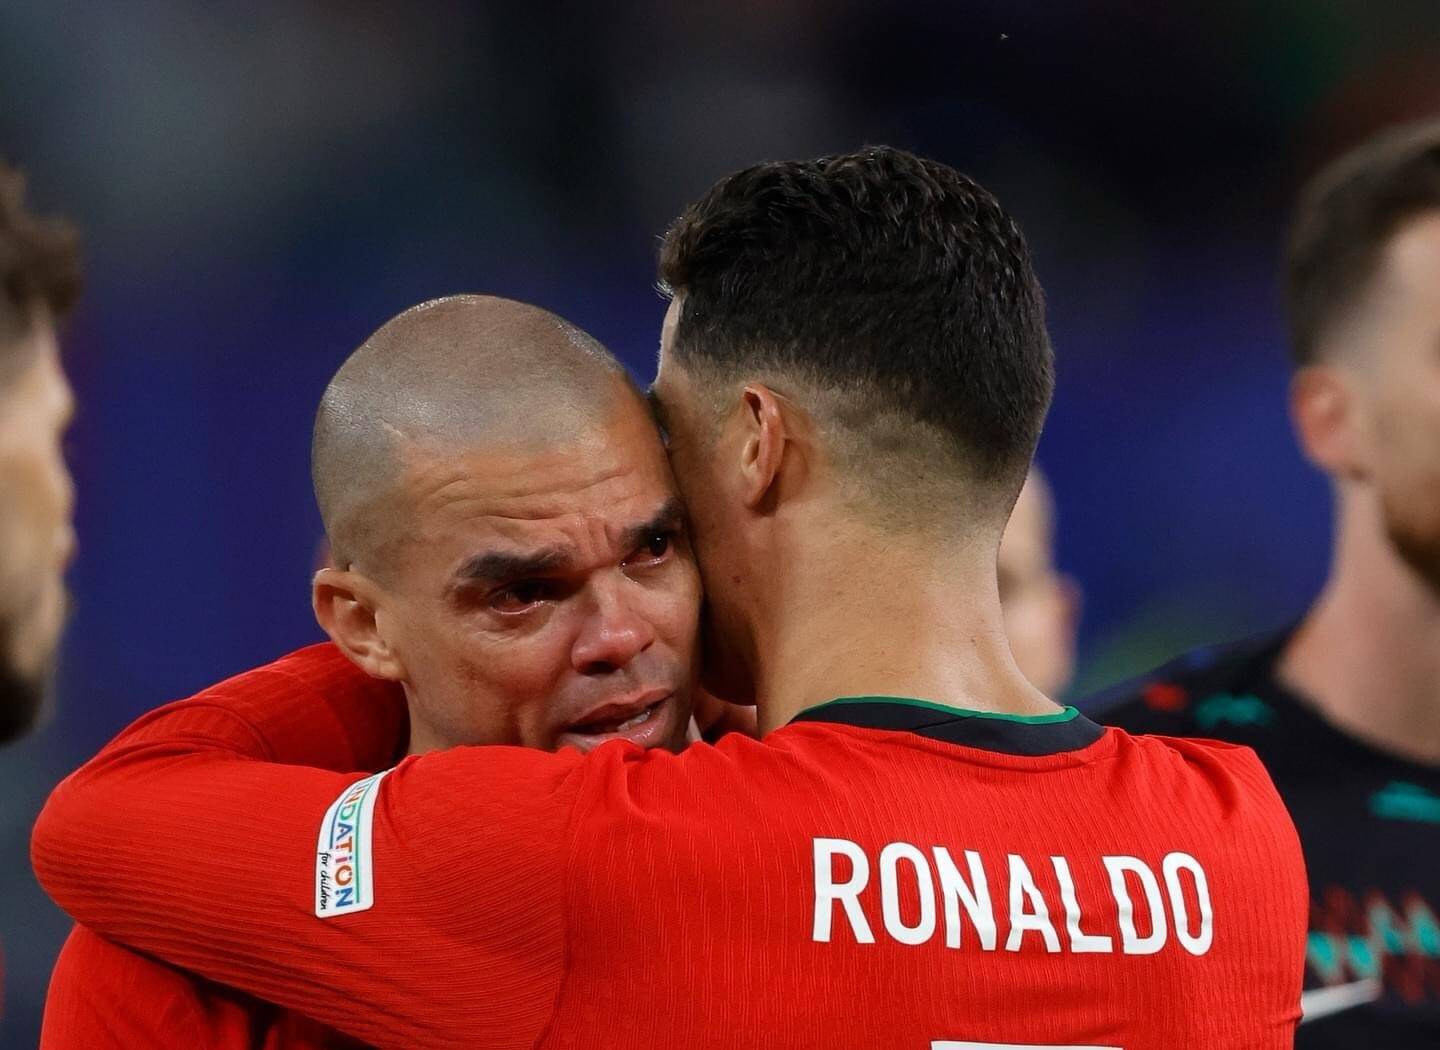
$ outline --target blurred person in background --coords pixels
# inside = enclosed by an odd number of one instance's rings
[[[36,722],[44,700],[67,605],[63,575],[74,550],[72,481],[60,445],[72,414],[72,395],[60,362],[57,328],[75,301],[79,288],[77,237],[65,223],[38,218],[25,209],[23,178],[0,162],[0,742],[15,738]]]
[[[999,594],[1006,632],[1017,667],[1036,688],[1052,698],[1064,695],[1074,673],[1077,630],[1081,604],[1080,591],[1074,580],[1058,571],[1055,559],[1055,514],[1053,493],[1043,472],[1035,465],[1021,491],[1000,543],[998,559]]]
[[[644,747],[681,748],[690,728],[692,661],[700,594],[668,465],[647,407],[620,365],[593,338],[545,311],[509,300],[462,295],[413,307],[385,325],[346,361],[326,390],[316,421],[312,461],[314,485],[331,549],[314,582],[314,612],[334,644],[315,646],[208,691],[214,699],[252,690],[257,725],[272,694],[289,689],[353,688],[363,700],[358,719],[332,721],[307,742],[306,760],[343,772],[375,772],[405,756],[458,745],[505,744],[553,750],[625,739]],[[354,1041],[304,1016],[183,972],[76,926],[60,955],[50,984],[41,1043],[44,1050],[95,1050],[102,1047],[310,1048],[354,1046]],[[212,738],[254,732],[239,718],[216,717],[199,730]],[[333,898],[343,913],[350,877],[336,865]],[[287,948],[279,940],[268,947],[282,961]],[[553,610],[542,618],[531,613],[538,602]],[[369,737],[379,743],[367,752],[355,744]]]
[[[1295,371],[1289,405],[1303,452],[1332,479],[1336,526],[1331,572],[1318,598],[1299,624],[1238,646],[1201,650],[1096,701],[1100,718],[1134,731],[1222,738],[1252,746],[1266,763],[1296,822],[1306,854],[1312,898],[1303,1021],[1296,1046],[1308,1049],[1368,1046],[1410,1050],[1440,1046],[1440,600],[1440,120],[1389,132],[1346,154],[1315,177],[1302,194],[1287,243],[1284,283]]]

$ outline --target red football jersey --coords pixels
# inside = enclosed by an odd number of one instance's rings
[[[1248,749],[1206,742],[1137,737],[1099,727],[1076,713],[1011,719],[896,698],[845,698],[813,709],[759,742],[736,735],[674,755],[615,742],[586,756],[500,747],[460,748],[405,760],[388,772],[361,779],[292,764],[331,751],[325,733],[347,733],[355,751],[376,751],[375,691],[320,646],[144,718],[56,790],[36,829],[33,858],[44,885],[70,914],[99,932],[383,1046],[525,1048],[661,1047],[878,1048],[945,1050],[1023,1046],[1241,1049],[1289,1048],[1299,1012],[1307,897],[1297,836],[1265,773]]]
[[[301,1015],[176,968],[105,939],[83,926],[75,927],[56,961],[47,996],[40,1045],[41,1050],[131,1050],[142,1047],[202,1047],[208,1050],[336,1050],[363,1045]],[[335,722],[310,739],[311,761],[338,771],[361,773],[389,767],[403,748],[397,746],[406,724],[401,695],[394,687],[356,677],[347,661],[319,647],[305,664],[305,688],[322,690],[335,680],[367,701],[351,714],[359,720],[347,728]],[[196,706],[187,717],[209,736],[236,731],[253,743],[255,734],[242,722],[247,710],[236,696],[209,724]],[[247,690],[263,698],[266,679],[283,689],[288,660],[248,676]],[[306,712],[308,723],[329,713],[323,706]]]
[[[364,1045],[302,1016],[174,968],[106,940],[81,926],[75,928],[63,946],[49,987],[39,1050],[136,1050],[140,1048],[204,1048],[208,1050],[340,1050]]]

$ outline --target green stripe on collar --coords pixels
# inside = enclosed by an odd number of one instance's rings
[[[874,695],[842,697],[805,709],[797,714],[797,718],[836,705],[863,704],[895,704],[932,710],[954,718],[984,718],[1031,725],[1041,725],[1068,722],[1079,716],[1079,711],[1072,706],[1066,706],[1056,713],[1045,715],[1022,715],[967,709],[916,698],[893,696]]]

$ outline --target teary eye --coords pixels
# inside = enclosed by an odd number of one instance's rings
[[[625,564],[630,565],[664,562],[673,549],[676,533],[672,530],[656,530],[645,535],[638,546],[626,559]]]
[[[502,612],[515,612],[522,611],[551,597],[552,593],[550,582],[542,579],[514,581],[492,594],[491,606]]]
[[[667,532],[657,532],[646,538],[645,549],[652,558],[661,558],[669,551],[672,541],[672,535]]]

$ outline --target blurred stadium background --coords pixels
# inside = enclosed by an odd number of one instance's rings
[[[1280,0],[1249,4],[1149,4],[1112,0],[913,2],[741,0],[720,6],[637,0],[624,4],[377,3],[10,0],[0,11],[0,154],[28,170],[36,203],[72,215],[86,234],[89,287],[66,348],[81,407],[72,436],[81,553],[71,575],[78,606],[62,656],[58,711],[44,732],[0,753],[0,935],[7,960],[3,1046],[35,1045],[48,970],[68,924],[35,887],[26,859],[29,824],[51,785],[141,711],[316,638],[306,591],[321,526],[309,492],[306,444],[314,405],[333,368],[375,327],[406,305],[447,292],[488,291],[537,302],[590,329],[648,379],[663,306],[651,287],[656,240],[675,211],[722,173],[751,162],[887,142],[927,152],[981,178],[1017,213],[1036,248],[1059,359],[1059,393],[1040,452],[1058,496],[1060,562],[1086,590],[1079,696],[1195,643],[1237,636],[1297,616],[1322,578],[1330,520],[1326,488],[1294,452],[1284,408],[1287,372],[1274,279],[1278,240],[1294,187],[1316,163],[1379,125],[1440,110],[1440,7],[1431,0]],[[227,829],[223,813],[195,832],[196,872],[224,907]]]

